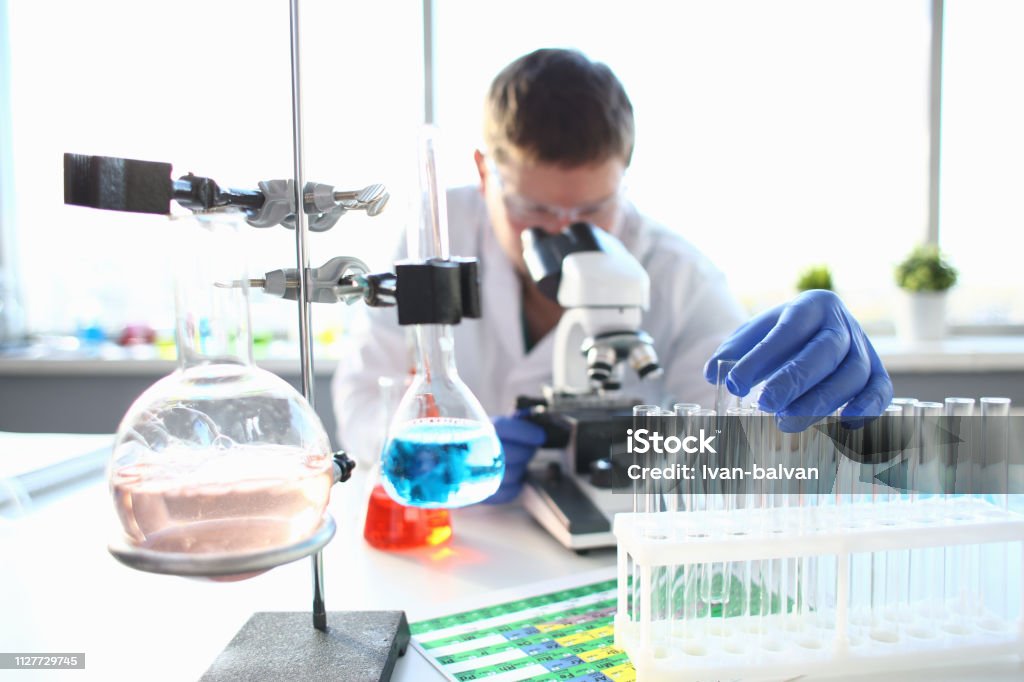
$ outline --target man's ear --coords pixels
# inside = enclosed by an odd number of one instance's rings
[[[485,183],[487,174],[487,170],[484,153],[477,148],[474,152],[474,160],[476,164],[480,181],[479,190],[481,194],[484,194],[486,186]]]

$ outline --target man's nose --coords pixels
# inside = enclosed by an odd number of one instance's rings
[[[562,231],[574,222],[574,216],[570,214],[566,213],[565,214],[553,215],[538,226],[545,230],[545,232],[552,234],[556,234]]]

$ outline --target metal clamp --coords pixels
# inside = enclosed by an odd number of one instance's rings
[[[330,185],[309,182],[305,185],[303,195],[303,210],[310,216],[309,229],[313,232],[323,232],[329,230],[349,210],[363,210],[371,217],[380,214],[389,199],[389,194],[382,184],[374,184],[360,190],[336,190]],[[270,180],[259,182],[260,190],[265,198],[263,205],[248,218],[247,222],[254,227],[271,227],[280,223],[291,230],[295,227],[294,193],[292,180]]]
[[[310,268],[308,277],[310,302],[327,303],[343,302],[349,305],[361,300],[371,307],[387,307],[396,305],[396,275],[392,273],[369,273],[367,264],[354,257],[340,256],[331,259],[318,268]],[[248,279],[248,286],[261,289],[268,294],[290,300],[298,300],[298,268],[286,268],[266,272],[262,278]],[[243,285],[242,281],[216,282],[219,287],[239,287]]]

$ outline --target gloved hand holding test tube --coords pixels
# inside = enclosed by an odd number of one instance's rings
[[[844,405],[843,420],[856,426],[865,418],[877,417],[889,405],[893,395],[892,383],[877,354],[859,324],[838,297],[830,291],[814,290],[805,292],[792,301],[764,312],[743,325],[716,350],[705,366],[705,379],[712,384],[718,383],[718,360],[736,360],[724,382],[733,396],[746,396],[753,386],[763,381],[765,385],[758,402],[763,411],[775,413],[782,431],[799,432]]]

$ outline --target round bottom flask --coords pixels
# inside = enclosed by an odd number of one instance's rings
[[[193,224],[175,228],[199,232],[203,257],[192,256],[192,261],[214,266],[192,274],[179,272],[177,341],[180,368],[150,387],[134,402],[119,426],[108,472],[111,497],[122,529],[109,549],[119,560],[135,568],[162,573],[227,580],[244,578],[315,552],[333,536],[334,522],[324,514],[335,477],[331,446],[323,425],[307,401],[291,386],[273,374],[252,365],[245,289],[222,286],[226,282],[244,282],[238,271],[222,272],[232,267],[230,252],[219,242],[221,229],[234,226],[230,215],[195,215]]]

